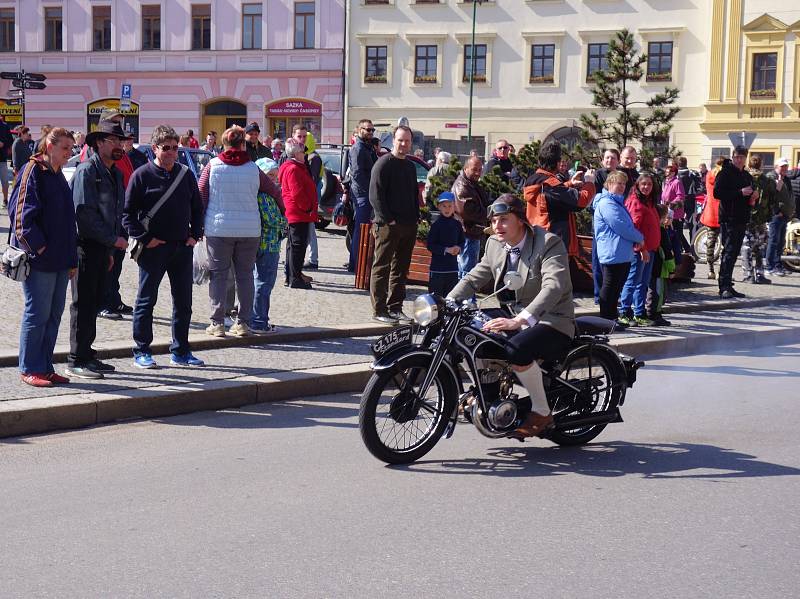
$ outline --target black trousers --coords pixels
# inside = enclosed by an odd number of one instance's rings
[[[733,271],[740,254],[742,244],[747,226],[746,224],[733,224],[724,222],[720,224],[722,240],[724,245],[720,261],[718,280],[719,288],[720,292],[733,287]]]
[[[618,317],[618,302],[620,295],[628,276],[630,268],[630,262],[614,264],[602,264],[602,270],[603,278],[599,296],[600,315],[604,318],[614,320]]]
[[[449,272],[447,273],[430,273],[428,289],[429,293],[440,295],[442,297],[446,297],[451,290],[455,287],[458,282],[458,272]]]
[[[309,238],[309,224],[305,222],[299,223],[289,224],[289,231],[287,243],[287,280],[291,283],[299,281],[303,265]]]
[[[554,360],[564,356],[573,338],[560,332],[551,326],[542,323],[538,323],[534,326],[516,333],[510,340],[507,346],[508,359],[513,365],[523,366],[531,364],[536,359]]]
[[[124,260],[126,257],[126,250],[122,249],[113,249],[114,264],[106,279],[105,291],[103,301],[100,310],[105,309],[115,312],[123,302],[120,293],[120,284],[119,280],[121,273]]]
[[[96,337],[96,321],[98,311],[101,307],[105,294],[111,248],[95,242],[81,241],[78,246],[79,265],[77,274],[71,284],[72,297],[70,307],[70,352],[67,363],[71,366],[79,366],[93,359],[95,355],[92,345]]]

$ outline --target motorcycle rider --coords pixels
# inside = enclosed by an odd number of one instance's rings
[[[496,290],[502,287],[505,274],[510,271],[517,271],[522,277],[522,287],[515,291],[505,290],[498,295],[499,303],[523,308],[512,318],[494,318],[484,325],[483,330],[490,333],[515,332],[507,347],[508,359],[518,378],[530,395],[533,408],[521,426],[511,434],[517,439],[539,435],[553,424],[553,418],[547,400],[541,369],[537,360],[556,358],[564,353],[571,343],[575,330],[574,310],[567,252],[561,238],[527,222],[525,205],[513,194],[503,194],[490,206],[489,213],[494,234],[487,241],[484,257],[458,284],[447,297],[459,300],[470,298],[490,282]]]

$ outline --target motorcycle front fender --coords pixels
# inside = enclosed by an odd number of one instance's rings
[[[430,363],[433,358],[434,352],[428,349],[418,346],[411,345],[395,349],[375,360],[371,366],[372,370],[378,371],[389,369],[394,367],[402,360],[414,360],[413,364],[425,365]],[[449,359],[445,358],[441,363],[440,370],[450,377],[455,384],[457,389],[463,390],[463,386],[460,378],[457,373],[457,368],[451,363]]]

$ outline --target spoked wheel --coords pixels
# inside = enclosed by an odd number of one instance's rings
[[[607,411],[617,406],[626,389],[622,367],[610,357],[599,351],[590,351],[589,346],[583,346],[570,353],[565,361],[561,378],[580,391],[577,391],[555,381],[548,396],[556,423],[563,417],[586,417],[594,413]],[[601,433],[607,424],[598,424],[575,429],[553,431],[548,437],[559,445],[580,445],[589,442]]]
[[[707,251],[706,246],[709,229],[706,225],[697,230],[692,241],[692,249],[694,256],[698,263],[707,263]],[[718,237],[714,250],[714,256],[715,262],[718,261],[722,251],[721,237]]]
[[[377,458],[391,464],[411,463],[430,451],[439,440],[456,405],[457,389],[450,376],[440,371],[424,394],[420,395],[421,386],[427,374],[429,359],[424,356],[406,359],[401,359],[395,367],[374,373],[364,390],[360,406],[359,425],[362,438],[369,451]]]

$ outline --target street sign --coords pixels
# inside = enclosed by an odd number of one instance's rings
[[[120,110],[126,111],[130,109],[131,105],[131,98],[132,88],[131,84],[123,83],[121,87],[120,102]]]
[[[23,73],[17,72],[0,72],[0,79],[19,79],[23,77]]]
[[[729,139],[733,146],[741,145],[749,150],[757,136],[757,132],[748,132],[743,131],[739,132],[732,132],[728,134]]]
[[[468,125],[467,123],[445,123],[445,128],[448,129],[465,129],[469,126]]]
[[[40,81],[38,82],[44,81],[47,79],[46,75],[39,73],[25,73],[25,78],[26,78],[32,81]]]
[[[25,80],[23,82],[25,89],[34,89],[41,90],[46,88],[48,86],[44,83],[35,81]],[[23,85],[17,85],[13,82],[17,87],[23,87]]]
[[[13,89],[8,91],[8,96],[12,98],[19,98],[23,97],[24,93],[25,92],[21,89]]]
[[[22,103],[22,99],[20,98],[14,98],[6,101],[6,105],[14,106],[21,105]]]

